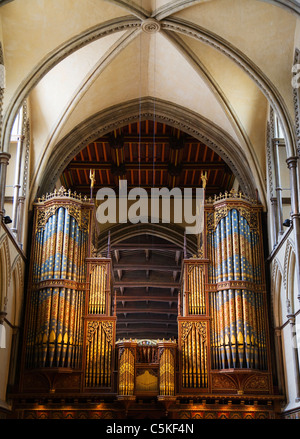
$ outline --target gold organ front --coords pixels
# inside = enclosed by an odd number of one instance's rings
[[[64,401],[67,395],[75,400],[85,397],[92,401],[96,398],[122,404],[111,411],[117,417],[125,416],[139,398],[152,397],[165,408],[170,417],[191,416],[192,408],[179,409],[183,401],[234,399],[238,402],[261,399],[270,409],[256,412],[270,418],[277,397],[274,393],[270,360],[270,343],[268,331],[266,286],[264,270],[261,216],[262,208],[255,201],[233,192],[206,200],[204,214],[204,230],[198,238],[198,254],[182,261],[182,285],[178,305],[178,340],[116,340],[117,317],[113,304],[112,262],[110,257],[94,257],[92,240],[95,228],[94,206],[92,201],[62,189],[38,200],[35,205],[34,228],[28,286],[28,295],[24,337],[26,341],[21,364],[21,377],[18,394],[25,398],[37,398],[42,394],[54,395]],[[38,413],[38,409],[24,408],[22,417]],[[218,407],[211,410],[217,417]],[[238,413],[243,413],[241,405]]]

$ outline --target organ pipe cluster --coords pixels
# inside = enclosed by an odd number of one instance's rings
[[[202,321],[190,321],[186,320],[181,322],[181,378],[182,388],[206,388],[208,385],[208,375],[207,352],[207,323]]]
[[[176,342],[161,342],[158,344],[159,352],[159,394],[162,396],[175,396],[175,369],[176,361],[175,363],[176,353],[176,349],[177,347]]]
[[[83,331],[82,316],[84,311],[86,266],[85,261],[88,249],[89,209],[84,207],[82,202],[72,198],[68,199],[67,203],[59,197],[38,203],[35,213],[35,235],[33,239],[31,266],[31,274],[29,282],[30,296],[28,310],[26,364],[27,368],[46,367],[68,367],[77,368],[81,366],[83,343]]]
[[[208,232],[208,256],[210,261],[209,268],[209,281],[214,287],[215,291],[210,291],[209,298],[212,328],[211,334],[212,369],[238,368],[251,368],[263,370],[267,369],[266,310],[261,239],[261,232],[257,215],[249,209],[235,207],[230,209],[228,205],[218,213],[217,220],[214,225]]]
[[[81,372],[82,380],[81,389],[88,391],[102,390],[106,392],[115,391],[120,399],[135,400],[135,379],[138,367],[159,377],[156,391],[161,400],[170,401],[180,392],[209,392],[212,388],[211,376],[219,371],[255,371],[264,372],[270,371],[266,307],[266,290],[263,266],[261,207],[243,197],[218,197],[206,203],[204,230],[198,238],[198,253],[192,258],[183,260],[183,275],[182,290],[179,295],[178,340],[157,340],[148,345],[141,345],[138,341],[126,340],[115,343],[116,316],[111,316],[111,259],[91,256],[91,241],[93,222],[93,203],[63,190],[41,199],[35,205],[34,229],[28,288],[28,299],[25,330],[26,343],[24,357],[24,369],[37,369],[66,368]],[[117,381],[112,377],[115,365],[117,369]],[[117,348],[115,363],[115,344]]]
[[[88,321],[87,325],[86,350],[85,382],[85,387],[111,387],[111,367],[113,351],[113,323],[109,321]]]
[[[119,375],[118,394],[122,396],[130,396],[134,395],[135,371],[136,349],[137,342],[125,341],[118,344],[119,352],[119,367],[118,369]]]

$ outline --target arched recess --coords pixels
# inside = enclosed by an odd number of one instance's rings
[[[56,146],[47,163],[46,168],[41,169],[37,179],[40,183],[38,193],[32,192],[31,197],[31,203],[36,195],[41,195],[54,189],[57,180],[65,168],[75,155],[90,142],[105,134],[130,123],[148,119],[155,120],[176,128],[204,142],[219,155],[225,161],[239,181],[242,191],[250,197],[256,198],[256,179],[247,161],[245,154],[236,142],[225,132],[208,120],[191,111],[172,103],[149,97],[126,102],[120,105],[114,106],[94,115],[78,126],[60,141]],[[264,201],[262,188],[259,188],[259,193]]]
[[[282,123],[286,137],[288,157],[295,156],[296,150],[296,140],[293,125],[292,117],[287,110],[284,99],[266,75],[243,53],[237,48],[217,35],[210,31],[187,21],[178,19],[173,17],[171,18],[164,17],[159,21],[161,32],[170,33],[175,32],[175,33],[187,35],[209,45],[228,57],[247,73],[264,94],[278,115]],[[135,16],[134,11],[126,2],[116,2],[123,6],[133,14],[132,18],[127,16],[107,22],[93,28],[89,29],[73,38],[54,50],[34,68],[28,76],[19,86],[9,104],[4,117],[2,140],[3,150],[7,151],[9,147],[9,140],[10,134],[15,117],[21,104],[29,93],[34,87],[43,77],[48,72],[58,63],[73,52],[95,40],[112,33],[132,29],[142,29],[144,21],[149,17],[144,14],[138,14],[138,18]]]
[[[276,373],[278,380],[278,388],[281,393],[284,394],[286,393],[286,388],[285,375],[286,365],[283,361],[284,356],[283,351],[285,345],[284,340],[284,333],[282,326],[284,321],[283,316],[282,301],[285,300],[284,295],[283,272],[282,268],[278,260],[276,258],[273,263],[271,283],[271,298],[272,310],[273,312],[271,316],[273,320],[273,328],[275,328],[274,340],[275,342],[274,347],[274,351],[275,359],[274,370],[276,367]]]
[[[10,299],[12,300],[11,317],[12,321],[10,322],[15,326],[20,326],[20,321],[22,305],[22,300],[24,283],[23,279],[24,277],[22,265],[20,256],[17,256],[15,260],[12,265],[11,272],[12,270],[13,287],[14,285],[13,292],[13,297]]]
[[[295,270],[295,266],[296,262],[295,253],[292,242],[288,239],[286,246],[284,262],[284,274],[283,278],[286,291],[286,298],[289,302],[291,311],[293,314],[296,310],[295,307],[296,303],[296,299],[294,295],[295,291],[294,290],[294,281],[296,273]]]
[[[184,248],[184,229],[174,224],[173,223],[171,228],[169,224],[153,224],[149,223],[145,224],[117,224],[109,228],[105,229],[104,233],[100,233],[99,240],[95,243],[96,251],[105,256],[108,246],[108,231],[110,234],[110,246],[113,246],[124,240],[143,235],[155,236],[163,239],[179,247]],[[186,250],[188,255],[196,254],[197,250],[197,244],[194,235],[186,235]]]
[[[4,300],[6,289],[6,260],[4,250],[3,248],[0,248],[0,310],[4,309],[3,308]]]
[[[186,253],[184,249],[184,230],[173,224],[122,224],[111,227],[100,234],[96,254],[103,257],[109,256],[112,262],[113,284],[113,291],[115,295],[116,304],[114,308],[117,318],[116,331],[117,339],[125,337],[155,339],[178,337],[178,327],[177,322],[181,273],[182,267],[181,263],[184,256],[189,257],[196,253],[196,243],[190,236],[186,236]],[[111,234],[108,241],[108,229]]]
[[[1,274],[0,281],[0,311],[3,311],[6,305],[7,299],[7,292],[10,285],[11,277],[11,273],[10,266],[11,268],[10,260],[10,256],[8,240],[7,236],[4,234],[0,240],[0,265],[1,269],[0,274]]]
[[[271,295],[273,314],[274,323],[274,327],[280,327],[283,321],[282,318],[282,302],[283,280],[283,274],[279,262],[275,259],[273,263],[272,275],[271,288]]]

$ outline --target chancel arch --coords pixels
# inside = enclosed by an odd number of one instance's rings
[[[57,180],[74,156],[80,152],[88,143],[93,142],[102,136],[128,125],[128,122],[138,124],[147,120],[170,126],[195,139],[206,144],[220,156],[228,166],[236,177],[243,192],[254,198],[256,194],[255,185],[255,178],[243,152],[231,137],[210,122],[183,108],[170,103],[149,97],[135,100],[131,102],[109,108],[103,112],[97,114],[77,127],[56,145],[55,151],[51,155],[41,179],[39,194],[52,190]],[[55,174],[53,172],[53,163],[57,166]],[[236,147],[240,152],[236,155]],[[112,123],[111,116],[115,116]]]

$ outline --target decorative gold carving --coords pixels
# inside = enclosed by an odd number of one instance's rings
[[[263,292],[265,292],[265,286],[262,284],[257,284],[253,282],[245,281],[223,281],[218,283],[210,284],[206,284],[205,287],[207,292],[213,292],[232,289],[244,289],[252,291]]]
[[[37,213],[36,230],[43,228],[44,228],[49,218],[56,213],[56,210],[60,207],[58,206],[49,206],[49,207],[41,209],[39,209],[38,208]]]
[[[184,342],[189,332],[190,331],[193,324],[192,322],[182,322],[181,329],[181,337],[183,342]]]
[[[96,182],[95,174],[95,170],[90,170],[90,176],[91,184],[91,188],[95,187],[94,186],[95,180]]]
[[[228,390],[236,389],[237,387],[233,380],[225,375],[221,374],[213,374],[212,377],[212,385],[213,389],[217,389]]]
[[[157,375],[154,370],[148,369],[144,370],[138,370],[136,374],[136,391],[147,391],[145,392],[154,391],[158,391],[158,379]]]
[[[51,216],[55,214],[58,208],[63,207],[68,211],[69,215],[73,216],[76,220],[79,226],[82,231],[89,231],[89,216],[90,214],[89,209],[84,209],[82,205],[78,202],[88,202],[87,197],[82,198],[81,194],[77,195],[76,191],[72,194],[70,190],[66,191],[65,187],[61,187],[57,192],[56,188],[53,193],[47,194],[38,199],[36,204],[37,210],[36,230],[44,228],[48,220]]]
[[[207,182],[208,178],[207,175],[207,171],[203,172],[205,171],[201,171],[201,174],[202,186],[204,190],[206,187]]]
[[[245,383],[244,388],[245,392],[246,390],[255,391],[264,391],[269,390],[269,380],[267,375],[255,375],[253,376],[248,378]]]
[[[38,282],[38,283],[33,284],[32,289],[35,290],[39,290],[47,288],[69,288],[75,290],[83,291],[85,288],[85,283],[81,283],[76,281],[64,279],[46,279],[48,280]]]

